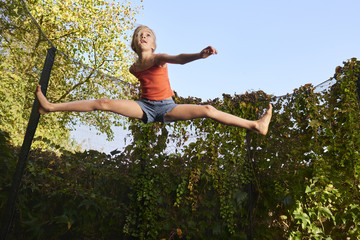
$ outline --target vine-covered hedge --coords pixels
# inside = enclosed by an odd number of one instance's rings
[[[335,84],[325,88],[315,88],[311,85],[306,85],[294,90],[293,94],[277,98],[267,95],[261,91],[232,96],[224,94],[223,99],[215,99],[206,103],[224,111],[249,119],[258,119],[263,113],[269,101],[273,103],[274,111],[269,134],[265,137],[250,133],[242,129],[221,125],[211,120],[198,120],[169,124],[143,124],[135,120],[130,126],[133,140],[122,153],[112,156],[92,151],[73,154],[65,151],[60,157],[52,153],[35,150],[31,153],[20,194],[10,239],[323,239],[356,239],[360,237],[360,154],[360,126],[359,101],[357,93],[360,65],[356,59],[351,59],[337,70]],[[0,180],[0,205],[2,214],[17,153],[7,144],[0,144],[1,173]],[[186,98],[176,98],[179,103],[201,103],[200,99]],[[178,150],[170,154],[167,147],[169,143],[177,145]],[[1,133],[1,138],[6,139],[5,134]]]

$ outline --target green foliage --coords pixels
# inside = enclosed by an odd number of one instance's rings
[[[15,229],[10,236],[10,239],[110,239],[123,236],[122,230],[120,226],[124,224],[125,215],[128,203],[128,199],[124,192],[129,192],[129,181],[126,173],[128,169],[125,164],[104,154],[93,151],[73,154],[64,152],[60,159],[56,154],[38,151],[32,151],[29,159],[19,196],[18,210],[14,220]]]
[[[12,176],[14,172],[16,163],[15,159],[17,151],[17,150],[12,148],[9,139],[9,134],[0,130],[0,186],[0,216],[2,215],[5,208],[6,200],[7,202],[7,193],[9,190],[11,186]]]
[[[292,212],[296,226],[300,225],[297,231],[290,232],[290,239],[343,239],[345,236],[351,239],[356,239],[359,237],[360,223],[359,219],[360,207],[357,203],[351,203],[345,198],[344,200],[344,193],[342,193],[331,184],[323,185],[316,178],[310,181],[310,185],[306,186],[305,194],[296,203],[296,209]]]
[[[295,219],[301,220],[298,224],[294,226],[295,230],[290,235],[295,239],[305,238],[314,239],[346,239],[344,238],[357,239],[360,235],[359,228],[360,224],[359,217],[359,176],[358,172],[360,161],[360,157],[359,152],[360,148],[359,121],[360,117],[359,110],[359,101],[356,90],[356,85],[360,78],[359,70],[359,62],[351,58],[337,74],[337,83],[333,85],[330,94],[325,94],[322,99],[323,104],[319,106],[320,112],[319,116],[311,126],[317,129],[316,134],[313,139],[316,143],[313,148],[316,153],[312,171],[312,179],[306,182],[305,196],[301,197],[296,204],[296,208],[293,213]],[[301,224],[301,229],[297,226]]]
[[[359,62],[352,58],[335,74],[336,78],[329,87],[315,89],[312,85],[306,85],[294,90],[293,94],[278,98],[267,95],[261,91],[232,96],[228,95],[204,103],[194,98],[175,98],[180,103],[210,104],[221,110],[249,119],[259,119],[270,100],[273,104],[274,111],[269,134],[264,137],[233,127],[225,126],[211,120],[205,119],[167,124],[146,124],[133,120],[129,126],[133,140],[122,153],[112,157],[98,152],[70,153],[63,150],[61,158],[52,152],[33,151],[25,175],[16,214],[12,239],[250,239],[356,239],[360,237],[360,185],[359,181],[360,161],[360,115],[356,85],[360,75]],[[1,207],[4,201],[14,165],[14,153],[6,143],[5,150],[11,158],[0,158],[2,164],[10,170],[3,173],[0,184]],[[170,146],[174,146],[178,149],[171,152]]]
[[[221,125],[210,120],[198,120],[167,125],[144,126],[136,122],[132,125],[133,135],[137,136],[127,149],[132,162],[138,160],[145,170],[138,172],[146,174],[147,178],[138,178],[143,186],[134,191],[144,191],[150,184],[153,192],[171,189],[174,198],[172,203],[177,211],[173,217],[176,224],[172,229],[178,228],[182,229],[182,237],[190,239],[194,238],[209,239],[253,236],[257,239],[286,239],[291,237],[320,239],[324,238],[337,239],[358,237],[359,220],[357,216],[359,195],[358,171],[359,167],[359,104],[356,92],[356,83],[359,77],[359,67],[356,59],[351,59],[337,74],[337,81],[330,88],[326,87],[320,91],[311,85],[306,85],[296,89],[293,94],[277,99],[273,99],[262,92],[231,96],[225,94],[222,100],[216,99],[205,104],[210,104],[221,110],[249,119],[258,119],[269,101],[273,101],[274,114],[269,135],[265,137],[247,133],[243,130]],[[181,154],[166,154],[163,144],[169,136],[176,137],[182,148]],[[134,219],[145,211],[134,210],[138,212],[132,215],[133,233],[146,237],[142,224],[149,226],[149,222],[140,223]],[[156,215],[157,211],[152,211],[153,224],[149,227],[161,236],[158,225],[160,214]],[[203,104],[199,99],[185,99],[178,98],[177,102]],[[199,137],[184,146],[192,133]],[[159,179],[173,179],[164,186]],[[154,198],[151,209],[159,208]],[[168,173],[176,169],[176,179]]]

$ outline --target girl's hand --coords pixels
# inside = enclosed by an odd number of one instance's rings
[[[206,58],[210,56],[210,55],[217,54],[217,50],[214,48],[210,46],[207,47],[200,52],[201,59],[202,58]]]

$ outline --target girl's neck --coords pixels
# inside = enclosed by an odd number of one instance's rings
[[[151,52],[140,52],[138,55],[137,63],[140,64],[145,64],[151,61],[152,63],[154,54]]]

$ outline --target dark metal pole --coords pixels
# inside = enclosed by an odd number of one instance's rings
[[[254,184],[252,178],[250,182],[246,187],[248,192],[248,224],[249,224],[246,232],[247,236],[247,240],[252,240],[254,239],[253,224],[253,219],[254,201],[254,193],[255,189]],[[253,155],[251,149],[251,137],[249,129],[246,134],[246,142],[248,159],[247,160],[248,168],[253,168],[252,164]]]
[[[357,83],[357,92],[358,96],[359,106],[360,108],[360,72],[358,72],[359,78],[358,76]]]
[[[15,209],[18,193],[20,187],[21,181],[26,165],[27,158],[29,153],[34,135],[39,121],[40,115],[38,111],[39,103],[37,99],[35,98],[30,117],[27,128],[22,147],[21,148],[17,165],[15,172],[13,176],[12,185],[9,193],[5,210],[3,217],[1,229],[1,240],[6,240],[11,228],[12,222],[14,215]],[[48,50],[44,65],[39,83],[42,87],[42,92],[46,95],[49,80],[51,71],[54,61],[55,56],[56,48],[53,47]]]

